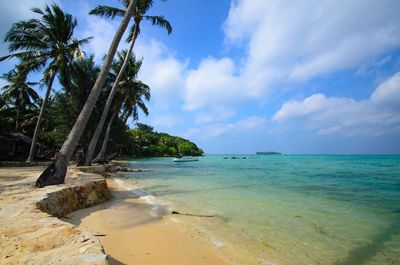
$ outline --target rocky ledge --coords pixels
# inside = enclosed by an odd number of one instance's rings
[[[0,177],[0,264],[108,264],[103,248],[98,239],[89,233],[69,223],[63,221],[56,217],[61,217],[73,211],[102,203],[111,197],[104,177],[97,174],[83,173],[73,168],[68,173],[66,184],[46,187],[41,189],[34,188],[35,177],[18,178],[14,177]]]

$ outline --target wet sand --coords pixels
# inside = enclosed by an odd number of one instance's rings
[[[141,199],[137,198],[134,193],[121,189],[113,179],[108,179],[108,184],[114,198],[110,201],[94,207],[81,210],[71,213],[65,220],[81,227],[96,235],[103,245],[106,253],[109,257],[110,264],[175,265],[179,264],[192,265],[217,265],[232,264],[228,258],[224,257],[212,243],[198,231],[189,228],[181,221],[182,216],[171,215],[159,216],[152,214],[150,205]]]

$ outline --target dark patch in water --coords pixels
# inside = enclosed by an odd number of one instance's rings
[[[364,264],[369,262],[374,257],[379,253],[386,257],[386,264],[400,264],[400,257],[387,257],[385,253],[380,251],[385,248],[385,243],[390,241],[396,236],[400,233],[400,224],[398,219],[395,219],[390,226],[389,226],[383,231],[372,239],[370,243],[355,249],[351,250],[348,255],[344,260],[340,261],[340,260],[335,263],[335,265],[343,265]]]

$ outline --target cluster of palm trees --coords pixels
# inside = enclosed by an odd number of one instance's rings
[[[120,118],[126,123],[129,117],[138,118],[139,108],[147,115],[148,111],[144,101],[150,100],[150,87],[136,79],[143,60],[137,60],[132,52],[137,38],[140,32],[140,23],[144,20],[148,20],[153,24],[166,29],[169,35],[172,30],[170,23],[162,16],[150,16],[146,15],[153,4],[153,0],[122,0],[123,8],[104,6],[99,6],[92,10],[89,14],[112,18],[121,17],[122,19],[100,69],[96,69],[93,63],[93,57],[86,58],[82,48],[92,38],[75,39],[73,34],[78,22],[72,15],[64,13],[60,7],[54,4],[43,9],[35,8],[31,10],[41,17],[15,23],[7,33],[5,39],[8,44],[10,54],[0,58],[0,62],[9,58],[17,58],[19,62],[16,67],[4,76],[9,84],[5,87],[1,104],[7,106],[6,102],[12,99],[17,113],[15,120],[15,131],[19,129],[19,108],[28,108],[32,105],[32,101],[38,101],[38,95],[33,88],[34,83],[26,81],[30,72],[42,72],[41,84],[47,88],[44,97],[41,101],[41,105],[32,139],[31,149],[27,161],[31,162],[35,159],[37,141],[46,108],[56,76],[65,89],[67,94],[79,94],[83,87],[87,86],[88,80],[79,80],[79,74],[91,67],[93,85],[82,106],[74,124],[57,155],[56,161],[42,173],[35,185],[40,187],[64,183],[67,167],[86,126],[101,93],[107,90],[108,96],[100,118],[97,122],[97,127],[91,139],[85,159],[85,165],[90,165],[101,133],[108,117],[108,123],[101,150],[95,160],[104,160],[110,130],[115,119]],[[133,17],[133,23],[128,37],[129,49],[117,53],[118,46]]]

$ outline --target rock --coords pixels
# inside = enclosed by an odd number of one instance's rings
[[[0,186],[2,199],[0,203],[0,264],[4,265],[13,264],[58,264],[65,265],[69,264],[100,265],[108,264],[103,248],[99,240],[93,235],[69,223],[63,221],[53,216],[63,216],[71,211],[95,205],[110,199],[110,194],[104,177],[94,174],[87,174],[80,172],[70,172],[64,185],[48,186],[42,189],[34,189],[35,177],[17,179]],[[72,175],[80,174],[78,178]]]

